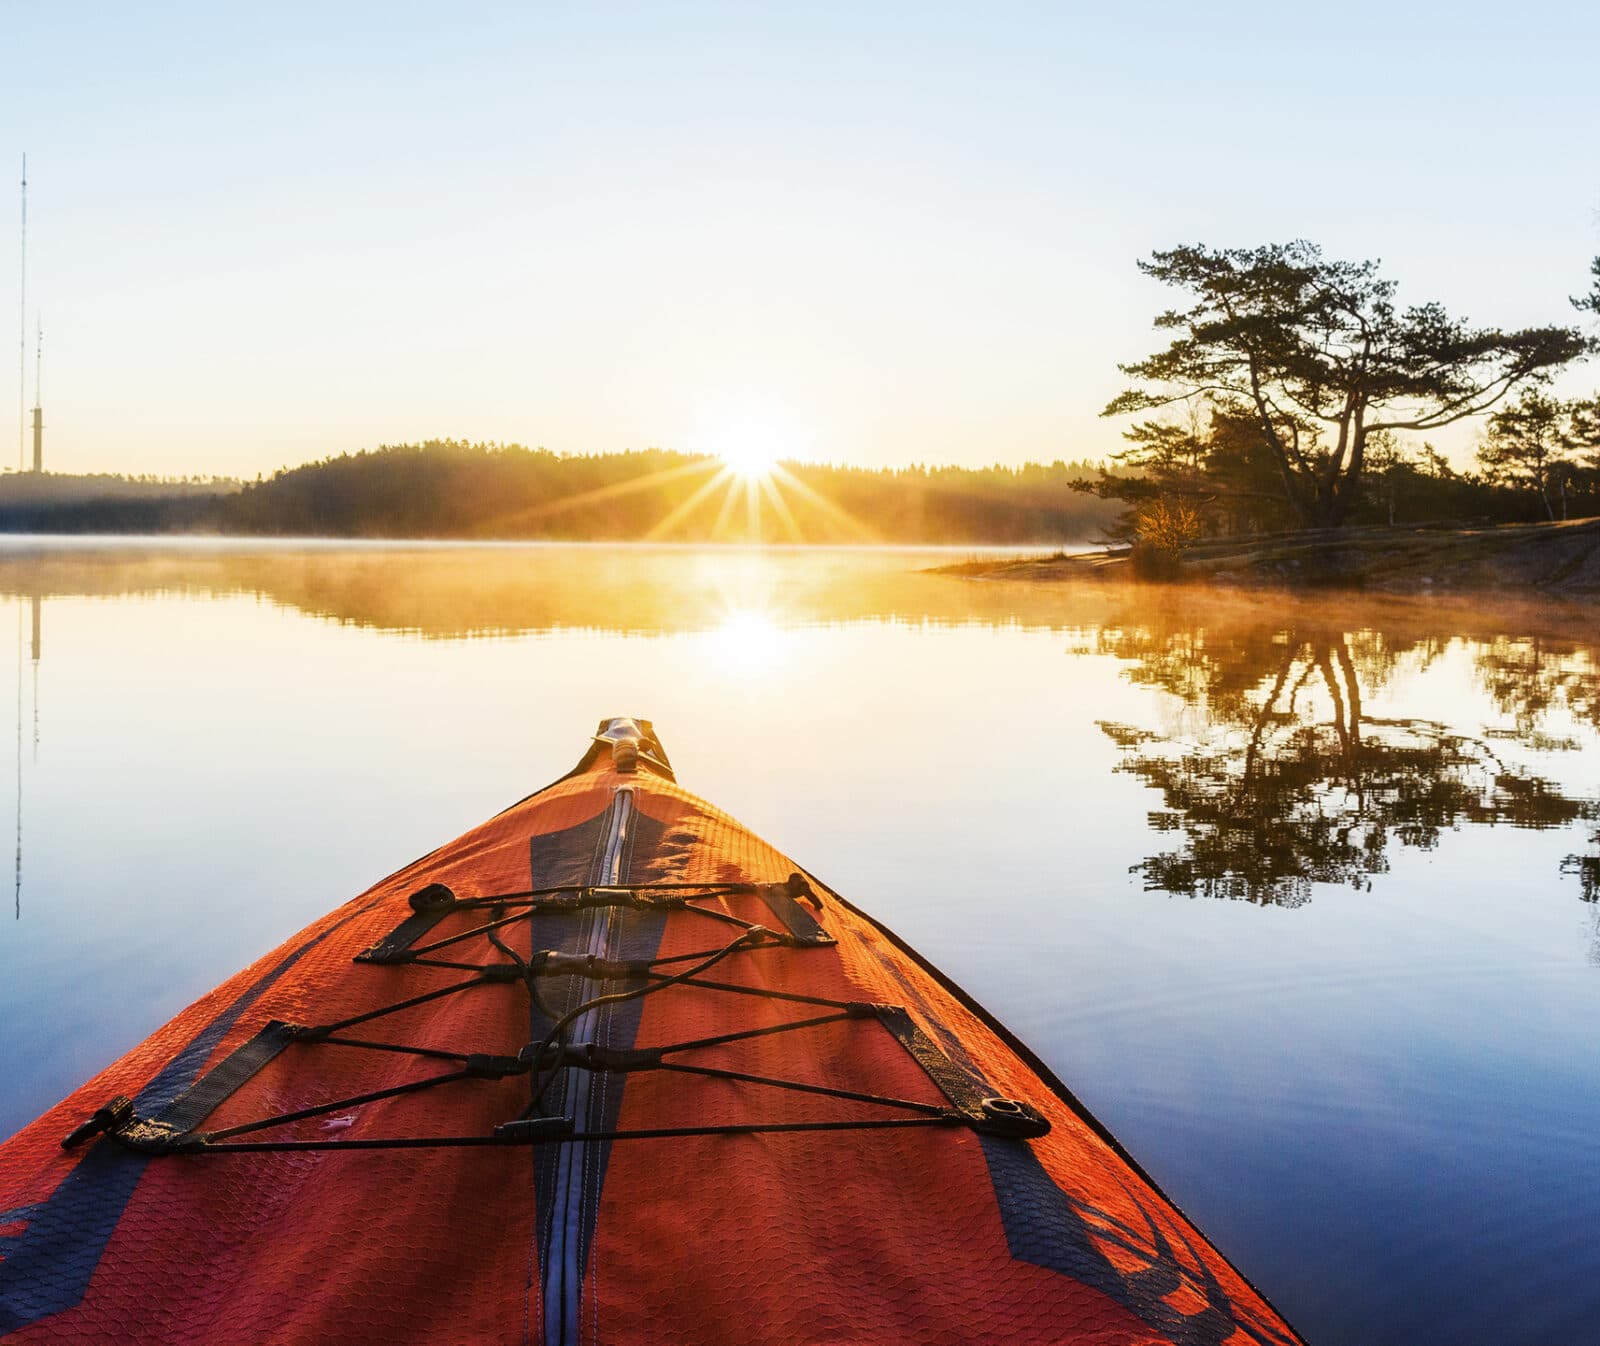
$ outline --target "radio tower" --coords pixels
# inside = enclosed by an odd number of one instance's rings
[[[39,321],[36,352],[36,369],[35,404],[32,413],[33,472],[37,474],[42,473],[42,406],[40,390],[41,384],[42,354],[42,316]]]
[[[26,417],[25,377],[26,369],[26,244],[27,221],[26,200],[26,153],[22,156],[20,241],[21,247],[21,261],[19,291],[19,444],[19,470],[24,466],[26,437],[25,431]]]

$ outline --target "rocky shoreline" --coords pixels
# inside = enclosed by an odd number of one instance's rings
[[[1485,591],[1540,592],[1567,597],[1600,596],[1600,518],[1568,522],[1471,527],[1437,526],[1350,528],[1206,542],[1183,550],[1177,581],[1234,588],[1335,589],[1417,594]],[[972,578],[1035,581],[1139,582],[1126,547],[1005,561],[979,560],[941,569]]]

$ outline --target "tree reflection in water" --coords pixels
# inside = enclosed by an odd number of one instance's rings
[[[1596,847],[1596,854],[1586,855],[1574,854],[1565,858],[1562,864],[1563,872],[1576,876],[1580,886],[1580,895],[1584,901],[1594,903],[1600,902],[1600,831],[1597,831],[1590,842]]]
[[[1180,727],[1165,735],[1126,724],[1100,722],[1125,755],[1119,767],[1161,792],[1163,808],[1149,814],[1152,829],[1175,835],[1177,844],[1132,866],[1151,890],[1289,906],[1304,904],[1316,883],[1363,885],[1387,870],[1393,845],[1432,850],[1443,831],[1468,823],[1550,829],[1600,815],[1595,799],[1573,796],[1551,779],[1505,760],[1493,730],[1474,736],[1432,719],[1387,717],[1366,713],[1363,699],[1389,681],[1402,657],[1423,668],[1442,653],[1448,639],[1391,635],[1303,623],[1286,628],[1266,623],[1245,627],[1106,627],[1096,635],[1093,648],[1130,662],[1129,678],[1177,696],[1186,708]],[[1478,676],[1496,705],[1516,726],[1497,734],[1537,753],[1578,745],[1544,730],[1546,719],[1557,708],[1594,724],[1600,680],[1587,651],[1530,640],[1493,640],[1478,646]],[[1600,897],[1600,859],[1572,856],[1564,867],[1578,874],[1586,901]]]
[[[1361,884],[1386,870],[1392,845],[1431,849],[1445,830],[1470,822],[1551,828],[1598,816],[1595,804],[1526,766],[1526,760],[1580,747],[1600,732],[1600,645],[1563,637],[1593,625],[1593,609],[1538,599],[1246,594],[1086,585],[976,583],[917,572],[949,556],[797,549],[367,545],[189,540],[185,543],[19,541],[0,552],[0,594],[33,600],[83,596],[251,597],[339,623],[432,640],[600,629],[631,634],[726,633],[718,656],[748,658],[763,632],[800,626],[888,622],[1086,632],[1087,651],[1114,655],[1134,683],[1169,693],[1183,709],[1178,727],[1103,726],[1125,752],[1121,767],[1162,792],[1164,806],[1150,817],[1177,845],[1136,865],[1150,888],[1287,905],[1304,903],[1316,882]],[[1506,726],[1479,730],[1428,718],[1388,718],[1367,712],[1389,682],[1421,672],[1453,649],[1470,652],[1478,686]],[[1562,867],[1600,909],[1599,835]]]
[[[1551,739],[1541,728],[1550,712],[1561,709],[1580,722],[1600,730],[1600,672],[1588,647],[1539,637],[1501,637],[1485,643],[1476,659],[1480,680],[1500,711],[1514,718],[1515,733],[1534,746],[1545,748],[1575,748],[1579,745],[1573,739]]]

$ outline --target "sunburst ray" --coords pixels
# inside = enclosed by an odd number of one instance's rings
[[[726,472],[726,467],[713,458],[701,458],[676,466],[662,469],[625,481],[526,507],[494,517],[485,526],[486,531],[503,531],[519,524],[545,518],[602,501],[627,497],[681,479],[712,471]]]
[[[660,540],[685,519],[724,482],[729,483],[730,495],[734,484],[734,472],[725,464],[720,464],[715,474],[702,484],[688,497],[650,529],[645,536],[646,541]]]
[[[775,481],[790,488],[804,500],[819,510],[827,517],[861,541],[875,543],[882,539],[867,525],[804,482],[781,463],[774,467],[772,474]]]
[[[719,540],[727,536],[728,526],[732,516],[733,510],[739,499],[738,482],[736,474],[730,474],[730,481],[710,535],[712,540]]]
[[[759,484],[763,495],[783,525],[786,533],[791,541],[800,542],[804,540],[797,520],[787,501],[783,497],[771,475],[761,478]]]

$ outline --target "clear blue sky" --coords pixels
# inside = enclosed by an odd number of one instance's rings
[[[514,440],[574,451],[706,442],[736,426],[808,456],[871,463],[1004,461],[1099,455],[1118,446],[1118,427],[1096,415],[1120,384],[1115,363],[1147,352],[1161,293],[1136,273],[1135,258],[1180,240],[1234,245],[1309,236],[1336,256],[1381,257],[1409,300],[1435,298],[1481,322],[1562,322],[1600,244],[1600,6],[1585,4],[1114,4],[97,5],[10,0],[0,5],[0,151],[10,204],[0,217],[1,374],[0,465],[16,458],[16,176],[23,150],[30,163],[30,308],[44,312],[48,462],[57,469],[244,473],[353,448],[438,435]]]

